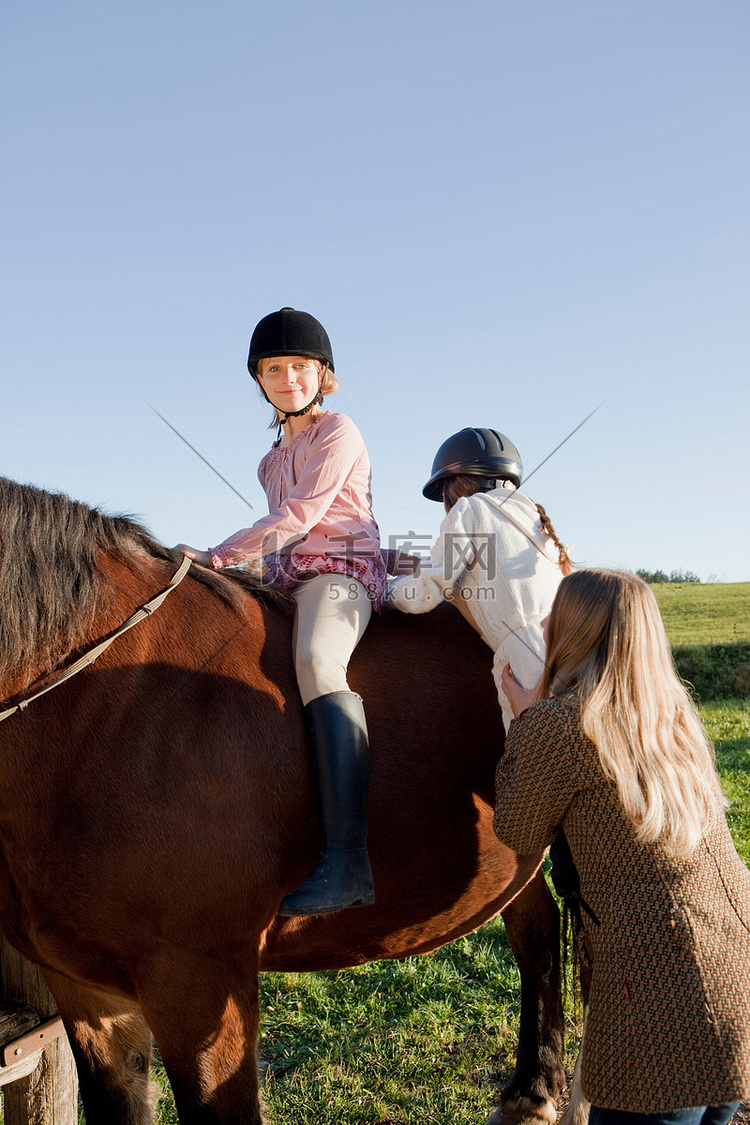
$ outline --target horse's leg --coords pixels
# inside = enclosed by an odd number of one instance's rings
[[[75,1060],[87,1125],[150,1125],[152,1118],[151,1105],[158,1088],[149,1078],[152,1049],[152,1036],[137,1004],[124,998],[120,999],[83,986],[51,972],[44,972],[64,1022]]]
[[[187,955],[184,950],[171,949],[152,961],[137,984],[140,1002],[157,1043],[171,1085],[181,1125],[262,1125],[256,1058],[256,1043],[259,1023],[258,1002],[257,956],[245,948],[237,951],[238,963],[207,956]]]
[[[509,1125],[519,1121],[539,1122],[554,1125],[556,1118],[556,1098],[565,1087],[564,1058],[564,1023],[562,1007],[560,969],[560,926],[559,911],[540,870],[522,892],[502,913],[510,945],[519,967],[521,979],[521,1013],[516,1068],[512,1081],[503,1091],[500,1104],[487,1125]]]

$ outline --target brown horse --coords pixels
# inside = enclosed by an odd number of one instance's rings
[[[522,1014],[517,1069],[494,1120],[554,1119],[554,1098],[562,1086],[563,1029],[559,990],[557,910],[537,869],[541,856],[519,858],[498,842],[491,828],[494,764],[502,748],[502,727],[486,648],[452,608],[416,619],[391,613],[372,623],[351,664],[351,686],[366,699],[372,746],[371,849],[377,904],[309,920],[276,917],[279,901],[310,872],[318,855],[317,818],[290,650],[292,619],[288,604],[241,578],[233,580],[195,567],[152,617],[117,639],[97,663],[0,724],[0,913],[7,938],[44,971],[73,1046],[88,1125],[145,1125],[150,1121],[148,1067],[153,1033],[163,1058],[183,1125],[260,1125],[255,1050],[258,1027],[258,971],[327,969],[433,950],[502,911],[522,975]],[[135,524],[52,494],[0,480],[0,682],[6,702],[23,699],[167,584],[177,561]]]

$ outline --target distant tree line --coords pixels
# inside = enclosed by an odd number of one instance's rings
[[[639,577],[649,584],[672,583],[700,583],[701,579],[697,575],[692,572],[688,571],[675,570],[668,574],[661,570],[651,571],[640,569],[635,572]]]

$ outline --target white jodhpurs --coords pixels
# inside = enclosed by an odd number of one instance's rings
[[[347,681],[347,667],[352,654],[363,634],[371,616],[372,604],[363,585],[352,577],[336,574],[317,576],[302,582],[293,592],[296,608],[293,647],[294,664],[303,705],[321,696],[334,692],[350,690]]]

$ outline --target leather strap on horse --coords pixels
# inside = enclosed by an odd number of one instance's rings
[[[190,568],[191,559],[184,555],[182,562],[168,585],[159,593],[139,608],[108,637],[86,653],[42,689],[13,707],[0,712],[0,722],[17,712],[25,710],[32,702],[63,683],[91,664],[121,635],[148,617],[159,608],[165,599],[181,582]]]

